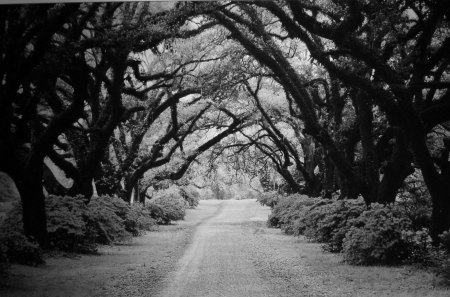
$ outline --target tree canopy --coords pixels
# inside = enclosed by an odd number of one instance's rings
[[[251,2],[107,3],[16,5],[4,7],[0,13],[1,48],[0,169],[10,175],[17,185],[22,199],[25,233],[46,244],[44,192],[72,196],[80,194],[90,199],[94,193],[116,195],[127,201],[144,200],[149,186],[159,187],[163,180],[178,181],[195,168],[212,172],[220,166],[246,180],[258,179],[264,188],[282,187],[286,192],[328,197],[337,194],[342,199],[362,196],[366,204],[393,202],[411,174],[420,170],[433,204],[432,229],[434,237],[450,228],[450,145],[449,120],[450,4],[445,1],[320,1],[276,1]],[[74,182],[69,188],[60,185],[48,168],[49,160]]]

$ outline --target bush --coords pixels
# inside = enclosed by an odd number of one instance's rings
[[[269,227],[279,227],[283,231],[288,234],[293,234],[294,232],[293,226],[295,221],[299,218],[305,215],[306,209],[322,199],[316,198],[311,198],[304,195],[295,194],[290,196],[281,197],[269,216],[268,222],[267,223]]]
[[[50,195],[46,200],[47,228],[50,246],[57,249],[65,251],[82,252],[93,252],[96,250],[95,239],[92,235],[87,233],[86,219],[88,215],[88,208],[86,205],[86,200],[81,196],[72,197],[70,196],[58,196]]]
[[[128,239],[133,235],[137,236],[144,231],[151,230],[157,224],[151,216],[151,212],[143,205],[135,204],[131,206],[119,198],[106,196],[92,198],[88,205],[82,196],[75,197],[50,195],[46,200],[47,228],[50,246],[59,250],[72,252],[91,253],[96,251],[98,244],[110,244]],[[28,239],[23,235],[22,210],[18,203],[8,214],[4,220],[0,229],[0,274],[6,273],[9,263],[17,263],[31,265],[43,264],[42,252],[38,245]]]
[[[129,232],[134,236],[142,235],[144,231],[150,231],[155,229],[156,225],[156,220],[152,218],[151,213],[144,205],[140,204],[131,205],[127,214],[124,219],[125,229]]]
[[[293,234],[297,236],[300,235],[305,235],[309,239],[313,241],[324,242],[317,233],[317,225],[324,217],[330,213],[329,207],[332,201],[323,199],[318,200],[316,199],[313,204],[309,205],[305,205],[301,210],[301,214],[293,223],[292,230],[293,228]]]
[[[12,232],[8,234],[4,234],[0,235],[0,239],[5,247],[6,251],[7,261],[11,263],[17,263],[19,264],[36,266],[44,263],[42,251],[37,243],[30,241],[26,236],[21,233],[17,232]]]
[[[189,187],[183,187],[178,189],[181,196],[185,199],[191,209],[196,208],[198,205],[200,200],[198,191]]]
[[[126,231],[134,236],[139,236],[145,231],[150,231],[156,226],[156,221],[152,218],[150,213],[148,209],[143,205],[139,203],[130,204],[119,198],[114,196],[105,196],[107,195],[99,197],[104,204],[110,204],[109,208],[123,221],[124,227]]]
[[[125,216],[127,212],[126,207],[122,207],[123,205],[119,202],[117,198],[106,196],[99,197],[93,197],[88,205],[86,220],[87,232],[88,236],[93,237],[96,243],[105,244],[111,244],[129,239],[131,235],[125,228],[124,220],[118,214],[122,214]]]
[[[450,230],[446,231],[444,231],[440,236],[439,234],[440,244],[440,248],[442,249],[446,252],[450,254]]]
[[[372,209],[365,211],[357,218],[351,221],[352,225],[347,233],[343,242],[343,253],[345,261],[351,264],[363,265],[386,264],[397,264],[409,258],[411,254],[411,244],[408,239],[404,235],[405,232],[412,231],[412,223],[398,207],[392,206],[384,206],[374,205]]]
[[[414,230],[419,230],[423,228],[427,228],[430,226],[432,205],[431,197],[422,176],[421,172],[416,169],[415,172],[410,175],[405,179],[403,188],[399,191],[397,199],[397,205],[400,207],[405,209],[407,216],[411,219]]]
[[[27,238],[23,233],[22,212],[22,208],[20,203],[16,203],[8,213],[1,225],[0,230],[0,274],[6,274],[10,263],[15,263],[35,266],[44,263],[42,251],[36,242]]]
[[[186,209],[189,204],[185,201],[181,195],[175,188],[170,188],[159,192],[155,197],[150,200],[149,204],[150,212],[155,214],[155,209],[157,213],[158,211],[158,216],[155,218],[159,224],[168,224],[172,221],[175,221],[184,219],[186,213]]]
[[[50,195],[46,201],[46,205],[48,222],[48,229],[50,241],[53,247],[64,251],[81,252],[95,252],[97,244],[111,244],[129,239],[131,235],[136,236],[140,235],[144,231],[152,230],[156,223],[152,218],[150,212],[144,207],[138,204],[130,205],[121,199],[109,196],[93,197],[88,204],[82,196],[73,197],[67,196],[56,196]]]
[[[145,206],[146,210],[150,213],[151,218],[154,219],[157,223],[161,224],[161,221],[162,219],[165,215],[164,211],[162,207],[151,202],[147,202]]]
[[[324,200],[320,201],[307,209],[304,216],[296,220],[293,227],[295,236],[296,235],[304,234],[309,240],[325,244],[323,247],[326,251],[333,252],[340,252],[342,249],[342,243],[346,233],[350,228],[350,221],[358,217],[366,208],[364,201],[361,198],[356,200],[344,200],[340,201]]]
[[[445,285],[450,286],[450,258],[447,254],[447,257],[441,259],[438,264],[436,269],[435,270],[437,275],[441,277],[442,283]]]
[[[268,206],[273,209],[276,205],[280,199],[281,195],[278,193],[274,191],[270,192],[267,192],[263,193],[257,197],[257,201],[262,205],[264,206]]]

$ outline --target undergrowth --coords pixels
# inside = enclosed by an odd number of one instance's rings
[[[342,254],[345,262],[356,265],[383,265],[416,264],[433,268],[442,278],[450,284],[450,230],[443,233],[440,237],[441,244],[439,248],[434,247],[429,234],[430,208],[428,204],[410,198],[402,200],[390,205],[371,204],[368,208],[362,198],[350,200],[344,200],[313,198],[298,194],[285,196],[274,193],[267,193],[258,199],[261,204],[271,206],[272,210],[267,222],[267,226],[279,228],[285,233],[304,237],[312,242],[322,243],[325,251]]]

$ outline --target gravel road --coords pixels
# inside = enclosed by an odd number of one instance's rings
[[[244,296],[248,297],[257,296],[274,296],[269,285],[260,276],[249,255],[251,246],[243,229],[249,221],[266,221],[269,210],[260,206],[253,200],[229,200],[218,202],[208,202],[212,204],[217,203],[218,211],[215,215],[199,224],[193,236],[192,242],[187,248],[183,256],[178,262],[176,270],[170,274],[164,288],[158,296],[164,297],[199,296],[218,296],[229,297]]]

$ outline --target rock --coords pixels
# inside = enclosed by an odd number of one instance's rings
[[[19,201],[20,199],[20,195],[16,186],[14,182],[10,177],[9,175],[5,173],[0,171],[0,203],[9,202]]]

